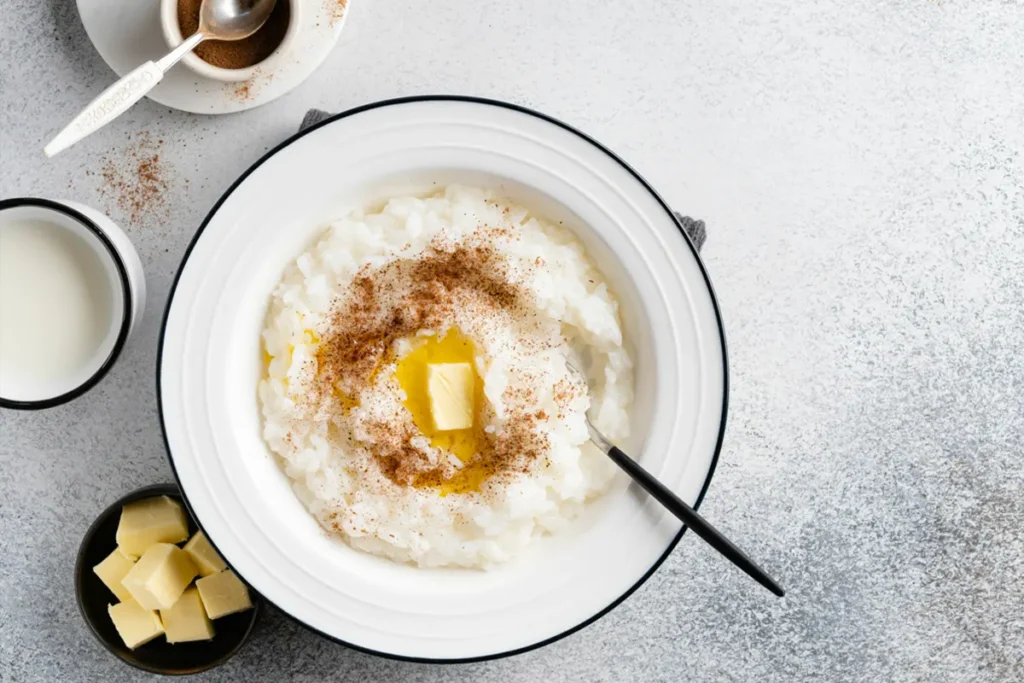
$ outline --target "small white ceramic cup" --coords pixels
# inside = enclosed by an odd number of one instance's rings
[[[28,221],[40,221],[77,234],[97,257],[106,275],[111,308],[109,328],[88,359],[73,370],[59,376],[36,380],[26,377],[4,377],[0,372],[0,408],[31,410],[48,408],[68,402],[84,394],[99,382],[113,366],[144,313],[146,293],[145,278],[141,262],[127,235],[107,217],[96,210],[72,201],[35,198],[0,199],[0,231],[13,224]]]
[[[212,80],[227,82],[238,82],[248,80],[258,72],[271,75],[279,63],[285,58],[295,44],[302,11],[303,0],[278,0],[278,2],[288,2],[290,6],[290,14],[289,25],[279,46],[264,60],[253,66],[239,69],[227,69],[214,66],[203,60],[192,52],[182,58],[181,63],[199,75]],[[173,49],[182,43],[184,39],[178,21],[177,13],[180,0],[161,0],[160,17],[162,32],[169,48]]]

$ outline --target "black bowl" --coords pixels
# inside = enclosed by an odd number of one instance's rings
[[[93,633],[103,646],[126,663],[148,672],[167,675],[182,675],[198,673],[219,666],[232,657],[248,639],[257,618],[260,605],[259,597],[250,589],[253,609],[220,618],[214,622],[216,634],[213,640],[171,644],[161,637],[132,650],[126,646],[118,634],[108,614],[108,605],[116,603],[117,599],[94,573],[92,568],[116,549],[115,536],[122,506],[127,503],[150,497],[166,495],[184,504],[178,487],[168,484],[143,487],[123,497],[105,510],[87,531],[80,547],[75,569],[76,598],[82,615]],[[199,529],[190,516],[188,520],[190,535]]]

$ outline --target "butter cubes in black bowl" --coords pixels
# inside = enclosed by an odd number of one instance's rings
[[[177,487],[160,484],[135,491],[108,508],[87,532],[80,549],[76,569],[76,589],[79,606],[94,634],[107,649],[131,665],[154,673],[173,674],[196,673],[221,664],[236,652],[248,637],[258,612],[245,584],[233,573],[185,511]]]

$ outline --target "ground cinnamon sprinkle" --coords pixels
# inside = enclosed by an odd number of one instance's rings
[[[99,190],[101,195],[116,206],[134,225],[155,219],[166,218],[169,212],[169,205],[166,193],[171,170],[161,156],[163,141],[144,131],[131,136],[128,145],[119,154],[101,157],[101,167],[99,172],[86,171],[86,175],[98,175],[101,182]]]
[[[347,10],[348,0],[324,0],[324,8],[330,19],[332,27],[333,26],[344,17]]]
[[[254,85],[252,79],[250,79],[237,84],[234,88],[234,97],[240,101],[247,101],[251,99],[253,86]]]
[[[378,368],[395,360],[391,356],[394,343],[425,329],[444,329],[456,311],[491,317],[498,315],[521,316],[526,306],[522,292],[509,282],[507,261],[483,240],[455,245],[433,245],[418,258],[392,261],[377,268],[364,267],[350,285],[347,295],[334,311],[317,351],[316,395],[309,399],[318,402],[341,395],[353,396],[374,381]],[[535,425],[547,415],[515,410],[516,405],[529,404],[529,396],[511,396],[510,411],[499,430],[485,434],[483,424],[476,425],[486,446],[471,464],[475,473],[485,478],[504,472],[524,472],[548,451],[547,435]],[[437,456],[414,446],[412,440],[420,434],[410,423],[381,423],[371,424],[372,455],[384,476],[399,485],[438,486],[457,477],[465,470],[453,472],[450,463],[430,461]]]
[[[433,329],[443,324],[453,308],[475,304],[510,310],[519,303],[519,291],[501,278],[502,269],[500,260],[492,249],[479,246],[458,246],[450,251],[430,250],[425,257],[414,260],[396,260],[374,270],[365,267],[353,281],[347,304],[333,313],[330,337],[320,345],[318,353],[319,379],[326,391],[338,386],[352,395],[363,386],[396,340],[413,335],[421,329]],[[377,292],[397,279],[413,281],[410,294],[400,307],[382,311]],[[482,295],[485,301],[474,301]]]

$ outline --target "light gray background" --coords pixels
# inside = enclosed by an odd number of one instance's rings
[[[52,161],[42,158],[41,145],[114,77],[88,42],[71,0],[2,0],[0,24],[0,196],[67,196],[104,209],[126,228],[142,256],[150,290],[148,312],[136,337],[110,376],[85,398],[44,413],[0,413],[0,681],[130,681],[150,678],[118,663],[93,640],[75,609],[71,571],[81,535],[101,508],[136,486],[171,480],[157,421],[154,369],[158,325],[175,268],[202,217],[236,176],[295,129],[307,107],[342,109],[388,97],[432,93],[474,94],[510,100],[557,116],[598,138],[635,165],[677,208],[710,224],[705,258],[722,304],[730,343],[732,394],[726,443],[703,512],[782,579],[790,594],[776,601],[689,534],[658,573],[626,603],[595,625],[552,646],[504,661],[450,667],[397,663],[354,652],[307,632],[271,610],[244,652],[202,681],[1005,681],[1024,677],[1024,8],[1019,2],[915,0],[553,2],[355,0],[342,41],[324,66],[296,91],[260,109],[220,118],[196,117],[144,101],[107,129]],[[94,177],[102,154],[117,156],[128,133],[144,129],[165,140],[163,157],[171,168],[169,214],[133,223],[99,193]]]

